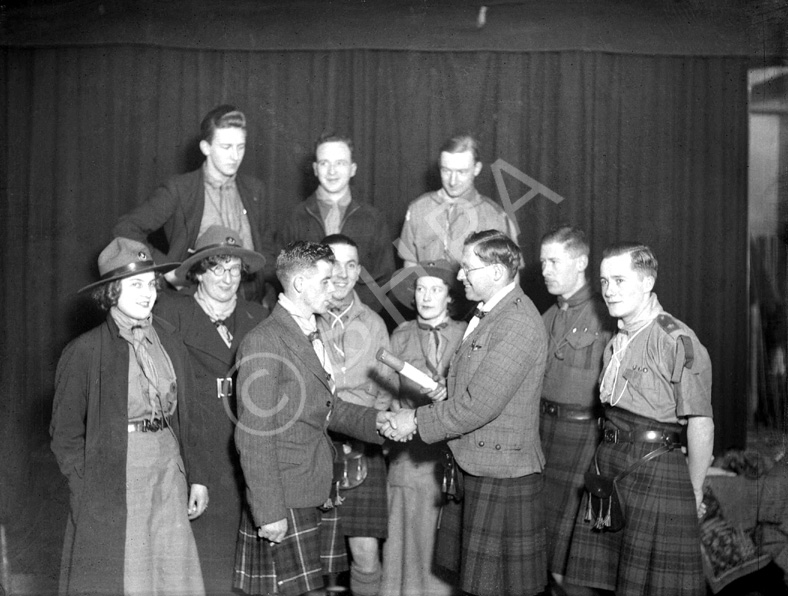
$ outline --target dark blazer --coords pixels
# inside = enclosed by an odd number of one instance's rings
[[[238,523],[243,509],[244,498],[242,473],[233,437],[237,413],[234,394],[220,399],[217,392],[217,378],[233,377],[236,353],[245,335],[267,316],[267,310],[259,304],[249,302],[239,297],[235,310],[227,322],[234,339],[230,347],[225,344],[214,325],[190,293],[164,292],[159,295],[154,311],[159,317],[173,324],[181,335],[188,351],[194,373],[194,392],[190,411],[193,427],[204,440],[207,450],[207,483],[211,506],[191,524],[198,549],[207,591],[216,586],[229,593],[232,583]]]
[[[394,270],[393,244],[385,219],[378,209],[360,200],[354,194],[342,222],[341,233],[351,238],[358,244],[360,263],[373,279],[378,286],[383,286],[389,279]],[[290,242],[300,240],[319,242],[326,236],[315,193],[295,207],[290,218],[286,223],[280,235],[280,245],[284,246]],[[382,311],[383,305],[361,278],[355,288],[362,302],[377,312]]]
[[[151,248],[154,261],[158,263],[181,262],[188,256],[188,249],[193,248],[197,239],[204,211],[205,197],[203,172],[202,167],[191,172],[172,177],[156,188],[149,198],[129,213],[121,217],[112,230],[113,237],[126,237],[148,244]],[[263,183],[256,178],[238,175],[236,181],[238,191],[250,224],[254,249],[266,257],[266,265],[263,273],[266,280],[275,277],[275,260],[276,256],[272,222],[265,215],[265,195]],[[166,253],[151,245],[147,236],[162,227],[168,243]]]
[[[539,407],[547,348],[547,336],[541,317],[530,299],[517,286],[486,315],[460,345],[451,361],[447,381],[449,400],[418,408],[418,433],[425,442],[432,443],[446,439],[460,467],[469,474],[494,478],[512,478],[540,472],[544,464],[539,435]]]
[[[126,522],[126,457],[127,449],[129,344],[120,335],[114,320],[109,315],[104,323],[79,337],[66,346],[58,364],[51,426],[52,448],[61,471],[67,477],[70,493],[71,509],[66,531],[61,572],[61,594],[122,594]],[[172,425],[178,437],[190,484],[205,484],[204,454],[197,435],[191,431],[188,398],[192,391],[192,372],[184,346],[172,325],[154,318],[154,325],[163,346],[171,360],[177,377],[178,402]]]
[[[256,527],[286,518],[288,509],[320,506],[329,498],[333,468],[333,448],[327,434],[328,429],[379,445],[383,441],[376,431],[377,410],[349,403],[337,398],[332,392],[328,376],[317,357],[311,343],[288,312],[278,303],[270,316],[247,335],[239,348],[238,401],[239,421],[235,434],[246,485],[247,498]]]

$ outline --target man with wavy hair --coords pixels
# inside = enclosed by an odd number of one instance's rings
[[[336,510],[329,498],[333,471],[333,448],[326,432],[330,429],[372,443],[383,443],[375,428],[384,422],[388,413],[337,399],[333,370],[324,343],[317,330],[315,315],[326,313],[334,287],[331,281],[334,259],[330,246],[301,241],[288,245],[277,258],[276,269],[283,290],[271,315],[247,334],[238,351],[238,424],[234,435],[245,479],[248,514],[243,516],[239,530],[234,586],[250,594],[276,594],[295,596],[323,589],[323,576],[347,570],[343,535],[338,532]]]
[[[127,237],[150,245],[154,259],[163,262],[182,262],[188,257],[198,238],[212,226],[217,225],[233,229],[240,237],[245,247],[263,254],[268,266],[251,281],[242,284],[242,291],[247,299],[259,301],[263,295],[263,278],[272,278],[275,259],[272,222],[267,218],[264,185],[258,178],[237,174],[245,154],[247,135],[246,116],[234,106],[225,104],[216,107],[207,113],[201,124],[199,148],[206,159],[201,167],[193,171],[172,177],[156,188],[147,200],[119,219],[112,232],[115,237]],[[160,228],[163,232],[168,246],[158,247],[153,245],[149,236]],[[166,280],[175,284],[174,276],[168,275]]]
[[[521,260],[520,248],[504,233],[491,229],[472,234],[465,239],[458,278],[464,285],[467,300],[480,302],[450,363],[447,384],[426,395],[438,401],[415,409],[401,409],[383,431],[395,441],[416,433],[427,444],[446,440],[459,469],[465,493],[460,503],[451,501],[445,505],[438,534],[435,564],[459,576],[459,586],[464,593],[480,596],[526,596],[541,593],[547,581],[546,556],[542,496],[544,458],[539,439],[539,406],[547,348],[547,333],[538,311],[516,282]]]
[[[711,401],[711,363],[707,351],[690,327],[664,311],[653,289],[657,278],[658,262],[650,247],[634,242],[615,244],[604,251],[600,269],[601,290],[610,315],[618,319],[618,332],[605,348],[599,395],[604,408],[603,439],[588,470],[611,478],[627,473],[617,484],[624,505],[625,525],[621,531],[606,531],[604,522],[595,527],[585,521],[594,515],[583,503],[577,518],[566,576],[571,583],[615,592],[617,596],[690,596],[706,594],[700,546],[699,518],[703,515],[703,484],[712,454],[714,431]],[[687,455],[681,451],[685,442]]]

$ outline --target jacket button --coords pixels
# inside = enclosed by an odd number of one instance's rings
[[[485,442],[483,441],[479,441],[478,445],[481,447],[483,447],[485,444]]]
[[[496,450],[501,450],[501,446],[500,444],[496,444],[495,447]]]
[[[326,402],[326,407],[331,407],[331,403],[332,403],[330,400]]]

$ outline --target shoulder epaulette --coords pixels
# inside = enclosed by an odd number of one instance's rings
[[[694,351],[691,339],[683,330],[672,316],[664,313],[657,316],[657,323],[670,335],[677,340],[677,354],[671,381],[675,383],[680,381],[683,368],[691,369],[694,362]]]
[[[675,332],[681,332],[681,329],[675,319],[671,316],[667,314],[663,313],[657,316],[657,322],[667,333],[675,336]]]

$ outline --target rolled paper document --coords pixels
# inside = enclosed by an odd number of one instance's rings
[[[403,360],[395,356],[383,348],[380,348],[376,354],[376,358],[380,361],[427,390],[431,391],[438,387],[438,383],[425,373]]]

